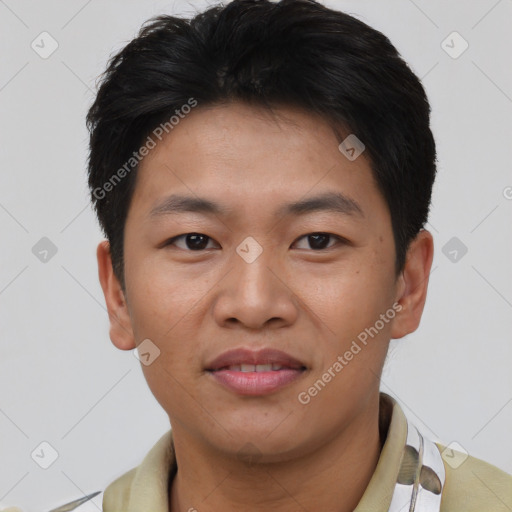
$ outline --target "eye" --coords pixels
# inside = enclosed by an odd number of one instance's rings
[[[334,239],[340,243],[346,243],[348,242],[339,236],[328,233],[318,232],[320,233],[312,233],[302,236],[298,240],[306,239],[309,243],[310,247],[314,250],[322,250],[327,248],[331,248],[335,244],[327,245],[329,240],[330,239]],[[309,249],[306,247],[301,247],[304,248]]]
[[[207,248],[208,241],[212,239],[206,235],[199,233],[187,233],[172,238],[165,242],[164,246],[176,245],[178,247],[185,250],[197,251],[201,251]],[[185,246],[179,246],[176,242],[183,239],[185,243]]]
[[[184,250],[195,251],[201,251],[213,247],[208,247],[208,242],[213,240],[212,238],[200,233],[187,233],[171,238],[164,243],[164,247],[173,245]],[[334,234],[319,232],[315,232],[303,236],[297,239],[299,241],[305,239],[307,240],[309,247],[297,247],[300,249],[311,249],[318,251],[331,248],[337,243],[349,243],[344,239]],[[177,242],[182,243],[181,247]],[[330,244],[329,241],[335,242]]]

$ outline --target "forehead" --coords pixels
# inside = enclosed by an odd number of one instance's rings
[[[149,217],[164,206],[169,194],[194,197],[208,198],[216,202],[219,208],[230,209],[268,206],[274,203],[273,211],[283,213],[284,204],[296,203],[307,198],[332,193],[343,194],[348,200],[344,206],[348,208],[350,201],[357,204],[353,210],[362,210],[383,204],[372,174],[369,161],[363,154],[351,162],[339,149],[339,140],[329,123],[321,117],[298,109],[283,107],[272,111],[239,103],[233,103],[226,105],[197,107],[166,134],[140,163],[132,205],[135,210],[144,210]]]

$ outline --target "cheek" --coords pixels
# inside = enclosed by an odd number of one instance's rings
[[[148,384],[156,398],[162,405],[178,399],[183,391],[183,386],[191,389],[200,372],[197,355],[200,351],[198,345],[198,315],[204,315],[204,306],[208,292],[212,286],[209,281],[200,275],[193,277],[176,269],[166,268],[165,263],[138,265],[136,273],[131,274],[130,279],[133,301],[131,309],[131,321],[137,344],[146,339],[151,340],[158,348],[159,354],[153,363],[147,366],[141,365]]]
[[[350,266],[333,272],[329,278],[323,278],[316,281],[316,286],[312,286],[305,291],[308,306],[323,323],[329,340],[335,337],[336,343],[336,349],[340,350],[348,344],[367,328],[374,326],[375,322],[392,306],[393,290],[393,283],[389,276],[391,275],[386,266],[376,263],[375,259],[369,259],[359,258],[357,262]],[[383,338],[390,333],[390,324],[386,323],[383,328],[379,322],[380,329],[379,336]]]
[[[187,323],[187,316],[193,314],[195,308],[200,306],[201,298],[205,297],[210,287],[206,281],[199,276],[192,278],[176,268],[171,268],[163,262],[149,261],[134,265],[135,270],[129,277],[130,290],[132,299],[131,310],[133,327],[137,335],[137,340],[152,336],[168,339],[181,330]]]

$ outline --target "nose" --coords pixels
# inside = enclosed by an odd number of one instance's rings
[[[266,250],[260,246],[264,250],[254,259],[246,256],[243,251],[244,247],[239,248],[239,252],[234,252],[229,263],[231,270],[219,284],[218,294],[214,307],[214,315],[218,324],[224,327],[229,326],[242,325],[249,329],[257,330],[268,328],[272,325],[274,328],[294,324],[298,314],[298,302],[288,278],[284,267],[285,263],[276,260],[271,250]]]

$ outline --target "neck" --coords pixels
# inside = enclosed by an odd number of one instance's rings
[[[340,512],[351,512],[356,508],[373,474],[380,455],[382,434],[379,436],[379,395],[363,413],[335,436],[313,451],[294,459],[276,463],[261,463],[257,461],[251,465],[232,457],[207,450],[188,434],[185,429],[173,429],[174,443],[178,470],[171,487],[169,499],[171,512],[233,512],[241,510],[249,512],[304,510],[326,510]]]

